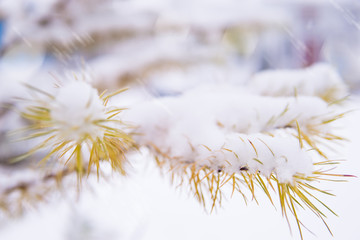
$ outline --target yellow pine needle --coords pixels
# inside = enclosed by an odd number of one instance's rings
[[[129,89],[130,88],[122,88],[124,89],[120,89],[112,93],[107,95],[108,96],[102,96],[101,98],[103,99],[104,103],[104,105],[107,105],[109,99],[114,96],[119,94]]]
[[[218,174],[217,177],[216,181],[215,179],[216,185],[215,196],[213,198],[213,204],[211,208],[211,213],[214,209],[216,204],[217,197],[219,193],[220,187],[219,188],[220,180],[220,174]]]
[[[331,102],[329,102],[328,106],[340,104],[348,100],[350,96],[351,95],[348,95],[344,97],[333,101]]]
[[[246,204],[247,200],[245,195],[241,190],[239,183],[241,183],[249,189],[253,199],[257,202],[255,191],[254,180],[259,185],[274,206],[270,192],[262,176],[258,173],[252,174],[239,172],[243,180],[241,180],[236,177],[237,173],[233,173],[229,175],[223,171],[218,172],[213,169],[212,170],[204,166],[196,169],[196,163],[190,164],[192,165],[187,164],[183,171],[185,172],[189,171],[189,182],[198,201],[205,206],[205,199],[203,191],[206,189],[210,194],[211,200],[211,213],[215,209],[217,204],[221,204],[222,188],[228,183],[230,183],[232,190],[232,194],[236,191],[242,195]],[[282,214],[286,219],[290,228],[290,222],[286,211],[290,211],[295,218],[299,233],[301,238],[303,238],[302,227],[306,228],[301,222],[297,213],[296,206],[303,208],[307,207],[309,209],[322,220],[329,231],[331,233],[329,228],[324,219],[325,215],[313,202],[310,198],[313,199],[330,212],[336,216],[335,212],[312,193],[308,190],[312,190],[321,193],[331,195],[332,194],[317,188],[303,181],[310,181],[323,173],[315,170],[311,176],[307,176],[295,175],[293,183],[281,183],[277,180],[276,176],[272,174],[269,178],[266,178],[268,184],[275,192],[274,182],[277,187],[278,196],[281,208]],[[346,175],[335,174],[331,174],[331,177],[337,176],[339,177],[343,177]],[[207,179],[207,187],[203,190],[204,180]]]
[[[62,152],[60,151],[69,143],[66,141],[55,145],[54,146],[58,145],[58,146],[52,149],[39,163],[39,164],[43,164],[44,163],[54,154],[58,152]]]
[[[25,86],[31,90],[34,90],[32,91],[40,93],[42,94],[50,98],[50,99],[54,99],[55,97],[47,92],[40,89],[29,84],[25,83],[23,83]]]
[[[272,204],[273,206],[274,204],[272,200],[271,196],[263,180],[262,181],[262,176],[261,178],[260,174],[257,173],[255,177],[257,181],[265,193],[268,197],[270,201]]]
[[[105,111],[105,119],[100,119],[89,123],[99,128],[99,131],[103,132],[103,137],[94,139],[87,133],[85,133],[77,139],[70,139],[64,140],[62,134],[62,130],[51,117],[51,108],[45,107],[50,102],[56,101],[54,96],[42,90],[32,86],[26,85],[35,96],[37,92],[48,97],[47,102],[34,99],[29,101],[33,103],[20,113],[22,117],[31,121],[31,125],[21,130],[28,132],[28,135],[21,140],[50,136],[40,144],[33,148],[25,154],[14,159],[13,162],[23,160],[42,149],[49,149],[49,151],[40,162],[41,164],[47,162],[50,158],[55,157],[61,159],[65,156],[67,158],[63,165],[71,164],[77,172],[79,181],[80,182],[85,170],[88,176],[91,172],[91,167],[95,166],[97,170],[97,176],[99,177],[100,169],[100,161],[108,161],[113,170],[120,172],[121,174],[125,174],[124,164],[127,162],[125,156],[127,151],[136,147],[132,137],[120,129],[129,128],[131,127],[123,122],[114,118],[126,108],[111,108]],[[125,91],[127,89],[121,89],[105,96],[106,90],[99,97],[102,101],[105,106],[110,98]],[[83,151],[89,151],[90,156],[88,160],[88,166],[84,166]],[[88,98],[87,107],[91,105],[92,98]],[[88,145],[88,150],[82,147]],[[84,121],[89,121],[87,117]],[[111,127],[107,124],[112,123]],[[65,155],[69,153],[70,157]]]
[[[302,230],[300,225],[300,221],[297,215],[295,207],[293,201],[292,197],[289,196],[289,200],[291,205],[292,212],[295,218],[298,228],[301,239],[303,239],[303,237]]]
[[[298,132],[298,136],[300,147],[300,148],[304,148],[304,145],[302,140],[300,127],[298,122],[296,119],[295,123],[296,121],[296,127]]]
[[[254,160],[262,165],[263,165],[263,162],[261,161],[257,158],[253,158],[253,160]]]
[[[258,153],[257,150],[252,142],[248,139],[248,141],[251,145],[254,150],[257,157],[258,157]]]
[[[272,191],[276,193],[280,206],[282,214],[286,219],[290,229],[289,212],[294,216],[301,239],[303,236],[302,227],[306,228],[299,218],[297,211],[299,209],[306,209],[310,210],[323,221],[327,229],[331,232],[329,227],[324,220],[327,212],[336,215],[334,211],[316,196],[316,193],[333,196],[333,194],[315,187],[312,183],[322,181],[345,181],[334,178],[354,177],[350,175],[328,173],[328,171],[332,171],[331,166],[339,163],[339,161],[329,160],[322,148],[326,146],[326,142],[331,141],[337,142],[345,139],[330,132],[325,133],[318,129],[318,125],[329,124],[343,117],[344,113],[327,118],[323,122],[324,116],[318,116],[314,117],[315,122],[321,122],[313,125],[309,124],[304,126],[300,124],[296,118],[292,119],[289,123],[284,125],[287,128],[291,128],[288,132],[298,139],[300,147],[306,151],[310,148],[316,151],[321,159],[313,164],[317,169],[307,176],[300,174],[293,175],[293,181],[284,183],[279,181],[274,173],[264,178],[260,172],[245,171],[233,172],[226,172],[226,166],[224,159],[223,166],[219,166],[217,162],[208,159],[208,165],[204,165],[198,166],[196,162],[190,165],[175,161],[169,164],[174,165],[178,164],[186,167],[176,174],[189,179],[192,188],[197,199],[205,206],[205,202],[204,191],[210,195],[210,200],[211,212],[216,208],[216,204],[221,204],[221,197],[223,192],[223,188],[228,184],[231,188],[231,197],[235,192],[239,192],[243,197],[246,204],[247,200],[246,196],[242,190],[247,188],[253,198],[258,204],[256,188],[259,186],[274,206]],[[162,167],[167,166],[168,160],[173,159],[167,154],[160,151],[159,147],[153,146],[158,156],[162,158],[160,161]],[[248,142],[257,157],[252,159],[262,164],[260,159],[258,150],[252,141],[246,138],[238,137],[244,143]],[[268,122],[272,124],[280,117],[288,113],[289,105],[282,111],[279,116],[272,117]],[[239,156],[232,150],[228,148],[222,147],[220,151],[226,151],[234,154],[235,158],[239,160]],[[266,142],[258,138],[266,147],[275,158],[275,154]],[[200,145],[206,148],[209,152],[213,153],[218,152],[205,145]],[[272,137],[276,136],[271,132],[266,133]],[[155,160],[159,161],[159,157]],[[232,165],[228,161],[227,164]],[[194,147],[191,148],[195,151]]]
[[[99,96],[100,99],[104,99],[103,98],[105,94],[108,90],[106,88]]]
[[[321,123],[323,124],[327,124],[335,121],[342,118],[346,115],[354,111],[355,110],[350,110],[346,112],[344,112],[334,116],[331,118],[327,120],[325,120]]]
[[[214,170],[212,170],[204,176],[200,181],[201,182],[202,181],[206,178],[208,178],[208,176],[214,173]]]
[[[274,158],[275,156],[275,155],[271,148],[260,138],[257,138],[258,140],[264,144],[271,153],[273,156]]]
[[[226,176],[225,176],[220,184],[220,188],[226,184],[226,183],[232,179],[232,175],[230,175],[230,176],[226,174]],[[235,174],[234,172],[233,176]]]
[[[212,151],[208,146],[201,144],[201,146],[202,146],[208,150],[209,152],[213,152]]]

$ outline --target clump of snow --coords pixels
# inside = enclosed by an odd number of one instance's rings
[[[205,165],[212,169],[225,170],[230,174],[237,172],[244,166],[251,172],[259,171],[266,176],[275,173],[282,182],[290,182],[295,174],[307,174],[311,173],[312,160],[301,146],[297,137],[297,122],[302,131],[307,134],[312,134],[312,131],[325,133],[331,130],[321,122],[327,120],[332,111],[325,102],[316,97],[290,97],[276,98],[251,95],[242,88],[233,86],[220,86],[216,85],[198,88],[187,92],[178,97],[167,97],[154,99],[131,107],[123,117],[128,121],[138,125],[138,130],[141,134],[134,138],[139,144],[153,147],[163,155],[167,156],[173,165],[196,162],[199,166]]]
[[[257,93],[268,96],[288,96],[301,95],[316,96],[320,97],[326,101],[330,102],[341,99],[348,95],[347,87],[339,75],[333,67],[324,63],[320,63],[304,69],[292,70],[270,70],[256,73],[249,83],[250,88]]]
[[[97,137],[102,137],[103,133],[100,127],[95,125],[93,121],[105,119],[105,108],[98,94],[97,90],[87,83],[83,81],[73,81],[60,88],[50,108],[51,110],[51,117],[62,136],[63,137],[68,140],[81,140],[85,135],[89,135],[95,139]]]
[[[260,172],[263,176],[268,177],[275,173],[280,182],[292,182],[294,175],[299,174],[310,175],[313,169],[312,160],[305,150],[300,148],[298,140],[280,132],[274,136],[270,136],[266,134],[258,133],[253,134],[231,133],[225,135],[225,140],[221,149],[214,151],[210,151],[205,148],[201,148],[195,159],[201,167],[202,165],[210,166],[214,170],[221,170],[229,174],[238,173],[245,168],[250,174],[254,174]]]

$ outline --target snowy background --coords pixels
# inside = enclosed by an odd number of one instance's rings
[[[91,77],[94,85],[99,91],[130,87],[116,102],[123,106],[132,106],[140,102],[164,96],[179,96],[184,92],[203,85],[219,86],[225,84],[233,86],[250,86],[248,90],[265,94],[268,89],[286,89],[286,78],[294,78],[294,82],[308,79],[303,88],[310,95],[320,95],[327,85],[346,84],[344,88],[340,87],[339,94],[349,91],[351,95],[344,106],[344,110],[355,109],[341,120],[341,134],[349,140],[339,146],[337,158],[347,159],[339,165],[336,172],[360,176],[359,148],[360,144],[360,114],[359,109],[360,71],[360,3],[355,0],[300,0],[296,1],[266,0],[251,1],[219,0],[176,1],[172,0],[118,0],[40,1],[24,0],[12,1],[0,0],[0,103],[4,106],[17,104],[13,97],[25,94],[23,81],[50,91],[55,81],[74,72]],[[8,240],[29,239],[57,239],[62,240],[99,239],[142,239],[146,240],[155,239],[300,239],[295,222],[291,222],[292,235],[278,205],[274,208],[262,192],[258,195],[259,205],[251,201],[246,205],[239,193],[223,201],[222,207],[208,214],[185,187],[177,188],[170,183],[170,177],[156,166],[146,148],[130,156],[131,164],[126,177],[111,173],[110,169],[104,169],[112,176],[98,181],[91,177],[79,196],[75,196],[75,186],[70,186],[68,191],[53,193],[48,202],[39,204],[37,208],[29,207],[23,216],[12,219],[0,214],[0,239]],[[322,198],[340,217],[329,215],[327,221],[336,239],[360,240],[360,180],[352,177],[347,183],[325,182],[321,187],[337,195]],[[11,142],[6,133],[25,124],[15,115],[2,106],[0,110],[0,186],[16,182],[26,165],[20,164],[9,168],[7,160],[28,150],[28,144]],[[301,213],[301,220],[316,236],[304,230],[304,239],[332,239],[321,220],[306,211]],[[320,62],[325,63],[342,77],[341,84],[320,71],[301,71]],[[275,70],[279,80],[272,86],[257,79],[264,70]],[[290,73],[282,69],[298,69]]]

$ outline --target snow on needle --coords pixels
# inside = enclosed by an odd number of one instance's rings
[[[58,88],[56,94],[51,94],[35,87],[27,85],[33,96],[29,104],[20,114],[32,123],[24,129],[29,134],[23,139],[30,139],[42,137],[45,139],[25,154],[18,157],[14,161],[20,161],[37,152],[44,149],[50,149],[46,156],[39,163],[44,163],[53,158],[63,161],[66,166],[73,168],[77,173],[79,183],[85,172],[90,173],[92,166],[96,166],[97,174],[99,178],[100,162],[105,161],[109,162],[113,170],[125,175],[124,163],[126,163],[126,152],[136,146],[131,136],[127,133],[131,126],[120,120],[116,117],[125,109],[113,106],[108,106],[110,98],[126,90],[122,89],[106,95],[106,91],[99,95],[96,89],[86,82],[78,80],[74,80]]]
[[[321,195],[333,195],[327,191],[316,186],[323,181],[341,182],[352,175],[330,173],[339,162],[328,157],[328,146],[334,151],[332,144],[339,143],[345,139],[337,135],[333,123],[345,116],[346,112],[338,113],[338,109],[318,97],[310,96],[286,97],[267,97],[252,95],[243,96],[227,89],[213,91],[209,94],[206,89],[199,88],[177,97],[159,99],[174,115],[169,115],[155,102],[132,107],[128,117],[139,125],[143,134],[136,139],[138,143],[149,147],[160,167],[171,172],[171,181],[189,187],[191,193],[206,209],[209,205],[212,213],[222,202],[228,193],[239,192],[247,204],[249,198],[260,204],[258,190],[263,192],[274,206],[278,206],[291,227],[291,220],[295,221],[301,238],[303,238],[302,229],[307,227],[301,220],[301,209],[307,209],[321,219],[331,234],[330,229],[325,220],[328,212],[335,215],[334,211],[321,200]],[[151,121],[149,113],[156,114],[157,118]]]

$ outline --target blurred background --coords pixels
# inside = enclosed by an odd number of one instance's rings
[[[358,108],[360,83],[360,0],[255,0],[251,1],[223,0],[20,0],[13,1],[0,0],[0,170],[5,172],[1,178],[0,185],[10,181],[14,169],[23,168],[26,163],[8,167],[7,160],[30,149],[27,144],[11,142],[7,135],[8,131],[24,124],[8,107],[17,104],[13,97],[22,95],[24,90],[20,85],[25,82],[47,89],[53,86],[54,79],[72,72],[92,77],[95,88],[113,90],[123,87],[131,87],[122,100],[125,105],[153,97],[177,95],[195,86],[212,83],[227,83],[241,85],[249,82],[256,72],[271,69],[301,69],[322,61],[333,66],[348,86],[352,95],[352,108]],[[133,170],[127,179],[115,176],[109,181],[93,182],[76,203],[71,198],[49,202],[39,210],[30,207],[24,217],[11,220],[0,218],[0,239],[165,239],[261,239],[272,236],[277,239],[298,239],[297,231],[294,227],[292,236],[280,212],[264,199],[259,206],[251,202],[247,207],[238,195],[224,204],[224,208],[211,215],[207,214],[186,191],[176,190],[147,157],[146,153],[134,156]],[[328,184],[339,196],[325,200],[339,212],[340,218],[330,217],[329,222],[333,229],[335,239],[360,239],[359,220],[360,185],[358,179],[346,184]],[[343,152],[348,161],[340,167],[340,171],[360,176],[360,165],[357,161],[360,129],[358,123],[360,116],[356,111],[345,123],[348,129],[343,132],[350,140]],[[305,216],[305,224],[318,235],[306,233],[304,239],[330,239],[330,235],[317,219]]]

